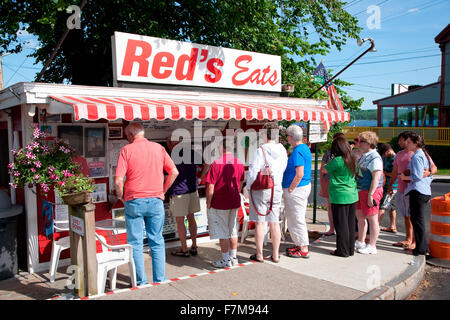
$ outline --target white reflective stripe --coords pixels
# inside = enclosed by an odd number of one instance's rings
[[[436,242],[445,243],[449,243],[450,245],[450,236],[444,236],[440,235],[430,234],[430,239]]]
[[[450,224],[450,216],[440,216],[432,214],[431,215],[431,221],[437,222],[440,223]]]

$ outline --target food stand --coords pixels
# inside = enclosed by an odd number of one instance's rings
[[[93,196],[96,221],[107,219],[123,217],[123,204],[119,201],[111,205],[108,201],[114,187],[113,180],[117,158],[121,148],[126,144],[124,130],[129,121],[140,121],[144,125],[146,138],[164,145],[167,138],[176,129],[183,129],[190,134],[195,145],[204,151],[211,129],[224,133],[228,129],[244,133],[261,130],[263,122],[285,120],[334,122],[349,120],[349,113],[327,109],[327,100],[305,99],[281,97],[281,58],[276,56],[121,33],[113,35],[113,60],[115,87],[106,87],[37,83],[19,83],[0,91],[0,119],[6,116],[9,133],[9,151],[15,146],[25,146],[31,135],[31,124],[36,123],[52,137],[68,140],[87,161],[90,174],[99,188]],[[42,198],[36,195],[40,191],[26,188],[15,193],[16,203],[24,205],[26,213],[27,266],[30,273],[48,270],[52,241],[43,234]],[[197,215],[199,235],[207,235],[206,200],[201,196],[201,211]],[[166,240],[176,239],[175,222],[167,213],[164,234]],[[247,166],[257,145],[253,145],[243,153],[239,153],[242,162]],[[70,261],[63,252],[59,266],[68,265]],[[60,205],[55,210],[60,216],[66,213],[65,207]],[[47,200],[58,204],[54,194],[50,193]],[[159,83],[159,87],[144,86],[150,82]],[[174,84],[188,86],[183,91]],[[236,89],[226,92],[216,88]],[[206,85],[216,90],[205,90]]]

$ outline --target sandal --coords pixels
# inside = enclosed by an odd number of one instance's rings
[[[397,229],[396,229],[389,227],[383,227],[385,228],[381,228],[381,231],[385,232],[394,233],[394,234],[397,233]]]
[[[280,256],[278,256],[278,260],[275,260],[273,257],[273,255],[271,255],[270,258],[271,261],[275,263],[279,263],[280,261]]]
[[[192,256],[196,256],[198,254],[198,250],[197,252],[198,247],[191,247],[191,250],[190,248],[189,252]]]
[[[174,256],[185,257],[189,257],[190,255],[189,251],[183,251],[180,249],[173,251],[170,253]]]
[[[250,260],[262,263],[264,262],[264,258],[263,260],[258,260],[256,254],[254,254],[250,256]]]
[[[398,247],[404,248],[405,246],[409,246],[409,243],[403,241],[401,242],[397,242],[392,244],[393,246]]]

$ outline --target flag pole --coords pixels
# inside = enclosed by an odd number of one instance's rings
[[[342,70],[327,81],[321,86],[306,98],[310,98],[320,90],[328,84],[349,67],[355,62],[368,52],[370,51],[375,52],[376,50],[374,47],[375,45],[373,40],[369,38],[370,39],[363,39],[362,41],[358,39],[358,45],[363,45],[361,44],[367,40],[368,40],[371,42],[371,46],[365,51],[350,63],[342,69]]]

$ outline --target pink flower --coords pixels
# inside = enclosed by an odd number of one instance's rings
[[[10,186],[16,189],[17,188],[17,184],[11,183],[9,183]]]
[[[42,165],[43,164],[39,161],[35,161],[37,162],[35,164],[37,168],[40,168]]]
[[[34,168],[29,169],[34,173],[36,172],[36,169]]]
[[[49,187],[46,185],[48,184],[42,183],[41,186],[44,191],[44,192],[48,192],[49,191]]]
[[[50,177],[52,180],[56,180],[58,177],[57,178],[56,174],[52,173],[51,172]]]
[[[38,142],[36,141],[35,141],[32,146],[34,147],[32,148],[38,148],[40,146]]]
[[[34,177],[35,180],[39,180],[40,177],[39,174],[36,174]]]
[[[44,152],[48,152],[49,151],[49,147],[47,145],[43,145],[43,150]]]
[[[8,169],[15,169],[15,167],[14,163],[9,163],[8,165]]]
[[[55,167],[51,166],[47,169],[49,169],[49,173],[55,171]]]
[[[26,154],[26,158],[28,159],[32,159],[33,154],[32,153],[28,151]]]
[[[14,171],[14,176],[17,177],[21,175],[20,172],[16,171]]]
[[[33,150],[33,146],[31,145],[27,145],[26,148],[27,150],[32,151]]]

